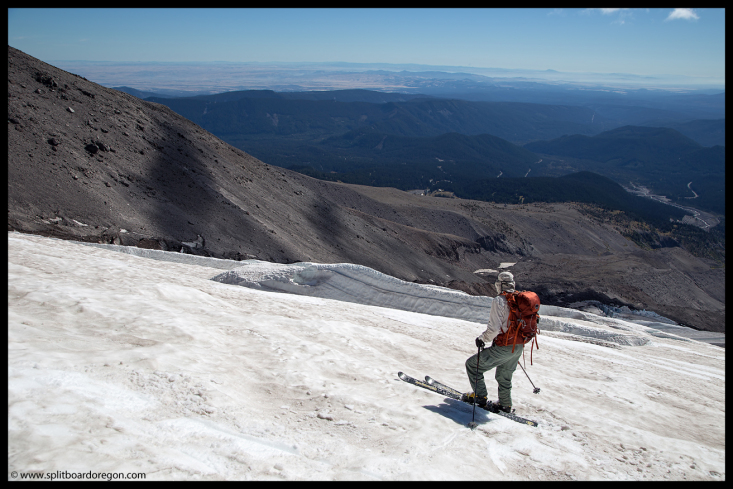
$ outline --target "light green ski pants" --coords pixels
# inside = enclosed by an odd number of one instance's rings
[[[503,346],[492,346],[481,351],[480,358],[478,362],[478,373],[476,367],[478,354],[471,357],[465,363],[469,381],[474,392],[479,396],[489,397],[484,378],[484,373],[496,367],[495,378],[498,384],[498,398],[502,406],[512,406],[511,393],[512,384],[511,380],[519,359],[522,354],[524,345],[517,344],[512,354],[513,345]]]

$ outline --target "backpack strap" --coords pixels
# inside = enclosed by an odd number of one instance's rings
[[[516,344],[519,330],[519,326],[518,325],[516,329],[515,327],[515,334],[513,340],[513,345],[512,352],[513,354],[516,346]]]
[[[509,334],[512,325],[511,320],[512,314],[514,314],[515,330],[512,346],[512,353],[514,353],[517,341],[519,330],[520,323],[521,319],[518,315],[518,308],[516,305],[516,296],[519,292],[506,292],[506,291],[502,294],[506,297],[509,308],[509,326],[507,332]]]

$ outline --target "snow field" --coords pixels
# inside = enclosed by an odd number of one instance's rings
[[[651,338],[644,346],[606,346],[578,341],[573,333],[544,331],[528,373],[542,390],[538,396],[518,367],[512,393],[517,413],[541,423],[535,429],[477,409],[478,429],[468,430],[472,407],[404,383],[395,375],[401,370],[420,379],[425,373],[458,389],[469,390],[463,362],[476,351],[473,342],[485,325],[469,321],[323,298],[271,292],[212,281],[221,269],[144,258],[59,240],[8,233],[8,471],[85,471],[146,472],[148,479],[369,480],[541,479],[546,480],[725,480],[725,350],[703,343],[648,336],[644,327],[628,323],[627,333]],[[618,334],[616,327],[563,317],[567,324]],[[486,374],[490,392],[496,392],[492,373]]]

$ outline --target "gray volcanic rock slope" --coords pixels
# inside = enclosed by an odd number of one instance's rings
[[[492,286],[474,270],[498,267],[501,262],[513,262],[519,286],[539,290],[544,303],[561,305],[584,299],[598,299],[653,310],[696,328],[724,331],[724,270],[711,271],[709,265],[678,248],[642,251],[612,228],[591,220],[572,205],[503,206],[482,202],[421,197],[393,189],[366,187],[321,181],[264,163],[227,144],[164,106],[95,84],[8,47],[8,229],[62,238],[179,251],[230,259],[256,258],[276,262],[316,261],[325,263],[348,262],[362,264],[405,280],[446,285],[476,294],[494,295]]]
[[[420,230],[358,209],[384,208],[349,187],[323,182],[266,164],[228,145],[162,105],[146,102],[124,93],[108,89],[54,67],[8,47],[8,157],[8,228],[61,237],[185,251],[225,258],[255,258],[283,262],[310,260],[327,262],[346,261],[361,263],[403,278],[428,280],[436,276],[479,282],[470,271],[414,251],[417,241],[436,254],[462,246],[477,247],[476,243],[435,230]]]

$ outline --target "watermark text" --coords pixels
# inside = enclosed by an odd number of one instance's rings
[[[90,471],[86,472],[76,471],[67,471],[46,472],[24,472],[12,471],[10,475],[13,480],[17,479],[24,480],[92,480],[105,481],[114,480],[146,480],[146,473],[122,472],[96,472]]]

